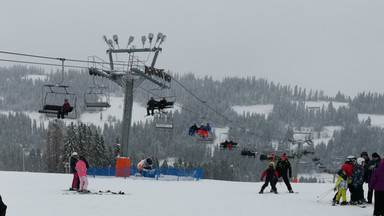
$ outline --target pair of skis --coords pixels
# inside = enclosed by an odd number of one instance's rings
[[[113,191],[109,190],[103,191],[79,191],[69,190],[62,194],[65,195],[129,195],[122,191]]]

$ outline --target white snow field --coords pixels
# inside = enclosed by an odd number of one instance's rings
[[[359,113],[358,116],[359,121],[367,120],[369,116],[371,119],[371,126],[375,126],[383,128],[384,126],[384,115],[365,114],[363,114]]]
[[[331,206],[331,200],[334,195],[333,191],[317,203],[317,196],[331,189],[334,184],[322,183],[296,183],[292,185],[293,189],[300,193],[296,194],[289,194],[284,184],[278,183],[277,188],[280,194],[267,193],[258,195],[262,182],[234,182],[210,180],[192,181],[161,181],[138,179],[129,179],[110,177],[89,177],[89,190],[94,191],[104,190],[123,191],[128,195],[93,195],[64,191],[70,187],[72,179],[72,174],[55,174],[0,171],[0,193],[4,202],[8,206],[7,215],[12,216],[67,216],[71,215],[92,216],[120,215],[141,216],[199,216],[203,215],[216,216],[245,216],[249,215],[288,216],[309,215],[314,216],[337,215],[360,216],[373,214],[373,206],[369,205],[365,208],[354,206]],[[265,191],[270,191],[268,186]]]

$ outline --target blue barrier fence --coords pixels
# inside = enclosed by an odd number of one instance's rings
[[[129,169],[130,175],[130,176],[134,176],[138,174],[141,176],[152,178],[156,178],[158,180],[159,178],[163,178],[168,176],[172,176],[177,177],[177,181],[181,178],[190,178],[198,180],[203,179],[203,170],[202,168],[198,169],[194,168],[188,169],[180,169],[172,168],[168,169],[162,168],[156,168],[152,170],[142,170],[140,173],[136,167],[132,167]],[[107,166],[109,167],[102,168],[92,167],[87,170],[87,175],[98,176],[115,176],[116,172],[116,168],[111,166]],[[124,170],[125,174],[129,170]],[[127,176],[126,174],[123,176]]]

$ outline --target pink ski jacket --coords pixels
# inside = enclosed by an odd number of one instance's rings
[[[87,170],[85,162],[83,160],[79,160],[76,165],[77,173],[78,171],[78,176],[84,176],[88,175],[86,173]]]

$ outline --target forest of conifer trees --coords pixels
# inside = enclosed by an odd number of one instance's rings
[[[181,107],[180,111],[172,112],[174,128],[171,132],[156,131],[152,121],[134,123],[132,127],[129,150],[133,165],[145,157],[153,157],[158,166],[184,168],[196,167],[204,169],[204,178],[240,181],[257,181],[267,162],[251,157],[240,156],[240,149],[230,150],[222,150],[218,147],[209,147],[204,143],[197,142],[195,137],[188,136],[188,128],[195,122],[210,122],[213,128],[229,127],[229,134],[236,138],[241,148],[258,148],[259,152],[272,149],[271,145],[277,142],[281,150],[289,145],[288,138],[292,137],[292,128],[311,127],[314,134],[320,133],[325,126],[340,126],[341,130],[335,131],[329,143],[321,143],[313,149],[324,165],[331,169],[337,167],[337,160],[349,154],[359,155],[361,151],[384,153],[384,131],[379,127],[372,127],[369,120],[362,122],[358,121],[358,113],[383,114],[384,108],[384,96],[378,93],[364,92],[353,98],[348,97],[339,92],[336,96],[326,96],[321,90],[305,89],[295,86],[285,86],[254,77],[246,78],[226,78],[219,82],[210,77],[198,78],[192,74],[180,75],[170,73],[185,87],[208,103],[214,110],[207,108],[174,82],[171,87]],[[65,120],[51,119],[48,126],[30,118],[26,112],[36,111],[41,107],[42,95],[42,85],[53,82],[60,79],[60,74],[53,72],[47,73],[39,68],[19,66],[0,68],[0,75],[5,78],[0,80],[0,122],[1,127],[0,154],[0,169],[36,172],[49,172],[62,173],[67,172],[67,164],[70,156],[73,151],[86,156],[91,166],[99,167],[114,166],[121,149],[120,142],[121,125],[119,121],[99,127],[78,123],[66,123]],[[68,71],[66,75],[68,84],[73,87],[75,94],[82,95],[92,82],[91,77],[84,71]],[[235,105],[255,105],[258,104],[273,104],[273,111],[268,116],[252,113],[237,114],[231,107]],[[304,101],[330,101],[329,105],[316,110],[306,109]],[[145,105],[148,99],[148,92],[137,88],[134,100]],[[110,93],[122,97],[122,92],[117,85],[110,84]],[[48,75],[46,80],[28,80],[24,76],[31,75]],[[314,166],[302,166],[300,172],[320,171]],[[336,109],[331,102],[342,102],[350,104]],[[177,158],[173,165],[168,164],[168,158]],[[150,90],[150,84],[143,82],[142,87]],[[79,99],[78,106],[82,107],[83,102]],[[201,119],[202,114],[208,118]],[[312,158],[305,159],[310,163]]]

